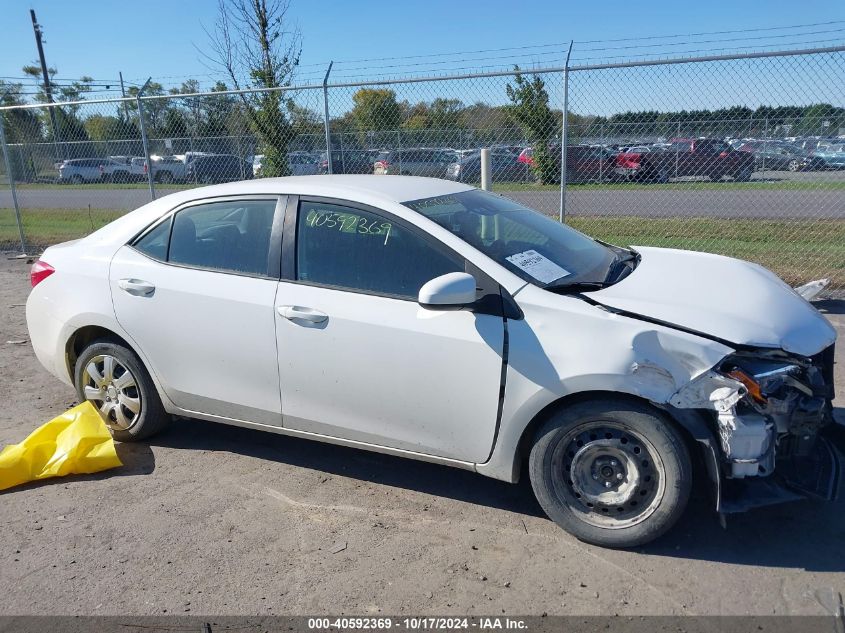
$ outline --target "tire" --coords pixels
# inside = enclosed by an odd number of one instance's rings
[[[171,172],[167,171],[160,171],[156,178],[158,182],[164,184],[168,184],[173,182],[173,176]]]
[[[651,168],[646,171],[638,181],[638,182],[655,184],[663,184],[668,183],[669,179],[668,174],[665,169],[666,168]]]
[[[793,172],[797,172],[801,171],[801,162],[797,160],[790,160],[787,166],[788,171]]]
[[[121,344],[107,340],[97,340],[86,347],[77,360],[74,375],[74,383],[80,401],[90,400],[103,416],[112,437],[120,442],[130,442],[145,439],[164,429],[171,418],[165,411],[154,384],[142,363],[135,353]],[[124,379],[128,374],[129,380]]]
[[[733,179],[738,182],[746,182],[750,181],[753,173],[753,168],[749,167],[741,169],[733,175]]]
[[[70,179],[70,183],[76,185],[84,184],[84,180],[82,176],[79,174],[74,174]]]
[[[692,481],[692,465],[685,441],[669,420],[647,405],[621,399],[583,401],[558,411],[537,431],[529,458],[529,476],[536,498],[548,516],[562,528],[582,541],[611,548],[629,548],[645,544],[661,536],[675,524],[688,504]]]

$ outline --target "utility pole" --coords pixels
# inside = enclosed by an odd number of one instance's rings
[[[119,76],[121,92],[124,99],[126,98],[126,94],[124,84],[124,80],[122,75],[122,71],[119,71]],[[123,102],[124,115],[128,122],[129,117],[128,108],[128,102]]]
[[[53,105],[52,88],[44,53],[42,40],[43,34],[41,26],[37,21],[35,12],[31,8],[30,13],[43,77],[45,94],[47,99],[47,103]],[[58,149],[60,140],[59,135],[59,131],[56,119],[55,109],[48,104],[48,109],[54,134],[54,141]]]

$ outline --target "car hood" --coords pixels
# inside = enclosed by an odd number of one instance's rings
[[[836,331],[817,310],[770,271],[756,264],[722,256],[681,250],[644,247],[634,247],[641,255],[640,263],[630,275],[618,283],[596,292],[584,293],[588,297],[606,306],[690,330],[738,345],[777,348],[804,356],[812,356],[833,343],[836,337]]]

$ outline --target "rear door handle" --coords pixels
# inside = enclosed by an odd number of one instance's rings
[[[129,294],[135,296],[145,297],[152,296],[155,291],[155,286],[148,282],[136,279],[127,278],[119,280],[118,284],[120,288]]]
[[[314,323],[322,323],[328,319],[328,315],[312,308],[297,306],[285,306],[281,305],[276,307],[279,315],[289,320],[302,320]]]

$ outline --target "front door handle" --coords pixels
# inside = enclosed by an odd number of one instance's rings
[[[283,317],[289,320],[302,320],[317,324],[328,320],[328,315],[312,308],[297,306],[285,306],[281,305],[277,307],[278,314]]]
[[[155,286],[148,282],[142,280],[127,278],[119,280],[118,284],[120,288],[129,294],[135,296],[148,297],[153,295],[155,291]]]

